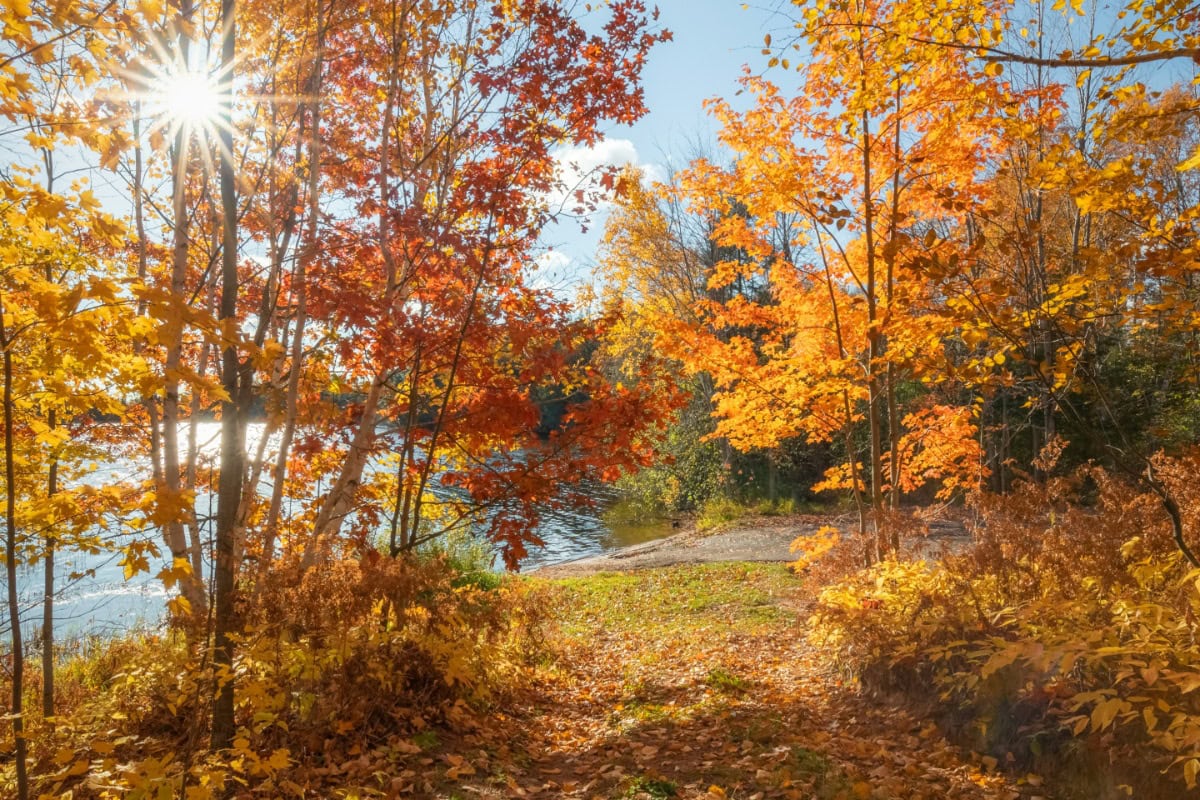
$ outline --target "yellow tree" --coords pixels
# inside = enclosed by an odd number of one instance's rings
[[[14,161],[0,169],[0,349],[3,355],[3,469],[5,548],[13,691],[9,716],[15,739],[18,796],[27,795],[24,693],[24,646],[19,604],[17,561],[44,561],[43,670],[43,714],[54,713],[54,557],[60,547],[97,551],[106,547],[95,524],[111,511],[134,517],[120,488],[88,481],[91,463],[109,442],[97,418],[124,413],[116,394],[135,386],[145,374],[127,347],[132,337],[129,275],[124,270],[125,228],[105,212],[85,179],[64,179],[57,159],[74,144],[96,149],[111,158],[111,142],[96,128],[79,124],[82,104],[99,75],[83,31],[105,29],[102,4],[81,3],[56,6],[8,5],[0,15],[6,42],[0,53],[0,115],[12,125],[4,139]],[[125,553],[126,563],[137,564],[142,558],[140,542]]]
[[[748,210],[744,216],[725,214],[716,239],[751,253],[751,261],[718,265],[709,286],[719,286],[752,274],[772,287],[771,301],[758,304],[739,298],[705,308],[715,327],[758,326],[772,332],[758,349],[741,336],[699,338],[690,363],[716,364],[723,432],[762,444],[791,433],[826,439],[864,421],[870,441],[861,472],[851,449],[848,464],[827,483],[865,494],[861,523],[874,522],[876,554],[897,547],[898,533],[886,520],[897,508],[903,488],[921,483],[904,470],[921,446],[931,446],[938,433],[955,438],[954,455],[941,477],[956,485],[981,472],[971,423],[944,425],[945,414],[960,420],[959,412],[937,402],[908,414],[899,401],[901,384],[938,374],[946,330],[927,309],[938,300],[921,270],[933,255],[959,247],[938,232],[959,224],[983,194],[982,174],[995,143],[994,109],[1006,100],[1004,89],[965,53],[923,43],[960,31],[994,30],[995,7],[980,5],[932,14],[922,3],[853,1],[797,3],[801,15],[791,47],[800,55],[798,91],[790,98],[764,79],[745,78],[756,107],[740,114],[721,101],[712,107],[724,126],[720,139],[738,155],[731,170],[698,163],[688,183],[694,202],[708,209],[728,210],[735,202]],[[803,221],[783,259],[774,251],[763,227],[779,214],[797,214]],[[792,67],[788,58],[772,57],[771,66]]]
[[[1197,52],[1197,8],[1186,3],[1133,0],[1113,19],[1103,5],[1084,2],[1037,4],[1019,10],[1030,18],[1007,22],[1003,42],[994,35],[929,38],[945,51],[971,52],[1009,83],[1014,101],[1003,108],[1003,145],[992,168],[990,198],[976,208],[966,229],[957,234],[972,245],[968,256],[952,262],[935,256],[927,268],[945,295],[943,310],[963,338],[952,367],[957,378],[981,392],[993,421],[990,462],[998,467],[998,488],[1007,489],[1007,463],[1032,461],[1042,475],[1047,464],[1035,458],[1044,446],[1058,452],[1070,439],[1069,462],[1095,458],[1114,466],[1159,494],[1172,521],[1177,544],[1190,560],[1179,509],[1166,486],[1154,477],[1152,453],[1194,440],[1196,427],[1185,387],[1194,384],[1194,299],[1198,145],[1196,80],[1186,68]],[[1184,70],[1169,71],[1166,62],[1185,63]],[[1022,426],[1030,431],[1027,443],[1016,436]],[[1172,75],[1180,83],[1164,89]]]
[[[729,440],[703,441],[713,430],[713,379],[705,370],[684,378],[682,365],[675,357],[680,332],[703,326],[698,304],[709,297],[707,279],[717,255],[710,237],[711,219],[688,213],[673,186],[654,184],[639,169],[627,168],[619,181],[620,192],[607,219],[597,267],[601,305],[614,319],[603,341],[603,357],[621,381],[651,381],[654,395],[664,401],[664,407],[676,406],[673,426],[657,444],[660,471],[641,478],[655,495],[639,498],[662,513],[688,508],[707,498],[727,477],[732,464]],[[691,392],[685,406],[680,390]]]
[[[1177,503],[1150,468],[1156,451],[1194,442],[1196,426],[1187,388],[1195,384],[1195,300],[1197,220],[1200,203],[1196,171],[1187,164],[1197,138],[1195,93],[1180,86],[1159,95],[1132,81],[1095,105],[1086,135],[1061,122],[1036,130],[1028,120],[1013,120],[1011,150],[1000,160],[991,201],[978,209],[971,226],[977,238],[972,256],[955,263],[933,261],[929,267],[946,294],[944,312],[961,333],[964,345],[955,365],[957,377],[993,399],[1000,430],[994,463],[1022,454],[1012,443],[1010,419],[1023,412],[1039,417],[1025,458],[1033,459],[1044,446],[1071,443],[1072,460],[1095,459],[1111,464],[1159,494],[1172,521],[1181,550],[1190,558]],[[1045,137],[1044,148],[1030,148],[1031,135]]]

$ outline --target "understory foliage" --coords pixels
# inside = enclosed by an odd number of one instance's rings
[[[1159,498],[1100,468],[1089,467],[1040,483],[1027,478],[1011,496],[978,496],[974,546],[934,562],[888,560],[850,575],[820,591],[811,634],[845,670],[874,690],[903,692],[940,704],[950,725],[962,727],[976,747],[1011,766],[1089,776],[1081,792],[1126,785],[1135,797],[1177,797],[1183,785],[1194,790],[1200,770],[1200,570],[1192,569],[1177,549]],[[1157,472],[1179,498],[1186,524],[1194,531],[1200,508],[1191,479],[1200,469],[1200,451],[1156,461]]]
[[[317,572],[284,565],[264,578],[265,590],[238,609],[244,626],[234,667],[238,679],[237,730],[232,749],[218,756],[206,753],[204,732],[213,675],[210,661],[180,637],[152,635],[108,642],[66,664],[59,673],[59,718],[30,730],[34,797],[73,792],[74,798],[215,797],[225,790],[244,797],[299,797],[363,787],[369,791],[428,791],[413,763],[429,740],[471,731],[478,713],[518,689],[543,650],[544,606],[539,589],[513,580],[489,591],[467,584],[442,556],[424,560],[369,557],[360,561],[339,561]]]
[[[639,519],[650,519],[694,510],[703,505],[705,501],[721,492],[726,475],[720,446],[706,439],[713,427],[708,406],[693,397],[686,407],[679,411],[675,423],[660,435],[655,448],[656,455],[655,464],[623,476],[616,483],[624,499],[615,512]]]

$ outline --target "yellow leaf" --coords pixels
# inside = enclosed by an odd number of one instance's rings
[[[178,596],[167,601],[167,607],[172,614],[177,617],[186,617],[191,615],[192,611],[192,607],[190,602],[186,597]]]
[[[186,558],[174,558],[171,567],[165,568],[159,572],[157,577],[163,582],[165,588],[170,589],[179,583],[179,581],[188,578],[192,573],[191,565]]]
[[[1198,147],[1194,154],[1189,158],[1177,166],[1177,171],[1187,171],[1200,167],[1200,147]]]
[[[267,763],[272,769],[279,770],[287,768],[291,763],[289,750],[281,748],[275,750],[270,757]]]
[[[1093,710],[1091,716],[1091,724],[1094,731],[1101,731],[1111,725],[1116,716],[1129,709],[1129,703],[1119,698],[1111,698],[1098,704]]]

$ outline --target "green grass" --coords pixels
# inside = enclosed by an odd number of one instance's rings
[[[759,517],[789,516],[804,511],[793,499],[787,498],[771,501],[767,499],[743,500],[720,496],[709,499],[703,506],[698,515],[696,525],[700,532],[719,530],[741,520]]]
[[[831,764],[827,756],[817,752],[803,748],[794,748],[791,752],[787,764],[802,776],[823,777],[831,770]]]
[[[741,694],[748,690],[749,682],[744,679],[721,667],[712,668],[706,677],[706,684],[717,691],[729,694]]]
[[[622,731],[638,727],[647,724],[657,724],[673,721],[679,721],[688,719],[693,709],[685,706],[669,706],[633,699],[614,709],[608,720],[610,727]]]
[[[735,499],[723,496],[716,496],[707,500],[699,511],[696,522],[697,531],[712,531],[737,521],[754,515],[753,506],[747,504]]]
[[[427,730],[416,734],[412,738],[413,743],[423,751],[429,751],[437,749],[440,745],[440,739],[436,731],[431,730]]]
[[[793,748],[784,765],[784,773],[791,778],[811,782],[814,791],[813,800],[831,800],[852,796],[851,782],[843,772],[824,754],[803,748]]]
[[[632,798],[642,796],[648,796],[654,800],[667,800],[678,795],[676,784],[667,780],[640,776],[631,783],[621,797]]]
[[[836,497],[827,501],[798,501],[792,498],[781,498],[774,501],[765,498],[741,499],[724,496],[715,496],[706,501],[697,513],[696,528],[701,532],[721,530],[741,521],[758,517],[776,517],[800,514],[835,514],[846,510],[846,502]]]
[[[469,587],[486,591],[494,591],[502,586],[506,578],[504,574],[492,571],[470,571],[461,573],[453,579],[452,584],[455,588]]]
[[[737,672],[746,672],[736,657],[728,658],[728,646],[748,638],[792,630],[796,618],[786,602],[798,589],[798,579],[782,565],[735,562],[679,566],[626,573],[607,573],[549,581],[557,596],[555,613],[565,645],[594,649],[597,635],[618,640],[625,655],[616,675],[620,688],[608,718],[609,728],[622,731],[644,726],[686,722],[702,716],[718,716],[727,705],[739,702],[752,684]],[[698,672],[689,672],[678,667],[690,664],[703,665]]]
[[[795,591],[797,579],[781,564],[717,563],[679,566],[634,573],[603,573],[592,576],[554,581],[561,587],[560,618],[564,633],[571,635],[594,631],[598,625],[611,632],[631,631],[650,637],[660,637],[665,633],[752,631],[792,620],[794,615],[779,606],[779,600]]]

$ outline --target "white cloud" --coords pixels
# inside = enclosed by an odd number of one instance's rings
[[[664,181],[668,173],[661,165],[643,163],[634,143],[628,139],[610,138],[589,147],[574,146],[560,148],[554,153],[562,186],[544,197],[551,212],[560,216],[542,232],[542,246],[546,249],[533,261],[528,279],[531,286],[552,291],[561,299],[572,300],[580,288],[593,282],[592,267],[604,224],[612,204],[610,198],[598,192],[602,167],[634,165],[642,169],[650,180]],[[596,208],[583,219],[573,219],[579,204],[575,192],[581,190],[590,194]]]
[[[561,270],[571,265],[572,259],[568,256],[560,252],[553,250],[549,250],[538,256],[535,260],[536,266],[539,271],[547,271],[552,274],[557,270]]]
[[[576,265],[574,259],[559,251],[551,249],[542,253],[534,259],[533,270],[528,284],[534,288],[542,289],[561,290],[564,283],[569,281],[573,278]]]
[[[579,204],[577,193],[583,191],[595,204],[598,210],[602,210],[610,204],[600,191],[599,181],[605,168],[635,165],[643,169],[651,180],[661,180],[666,172],[657,164],[642,164],[636,147],[631,140],[620,138],[604,139],[591,147],[575,146],[559,148],[554,154],[562,184],[559,190],[548,194],[546,198],[548,205],[553,212],[573,213]]]
[[[603,166],[621,166],[638,163],[638,155],[635,145],[629,139],[609,138],[587,147],[578,146],[559,148],[554,155],[557,161],[565,167],[575,165],[578,175]]]

